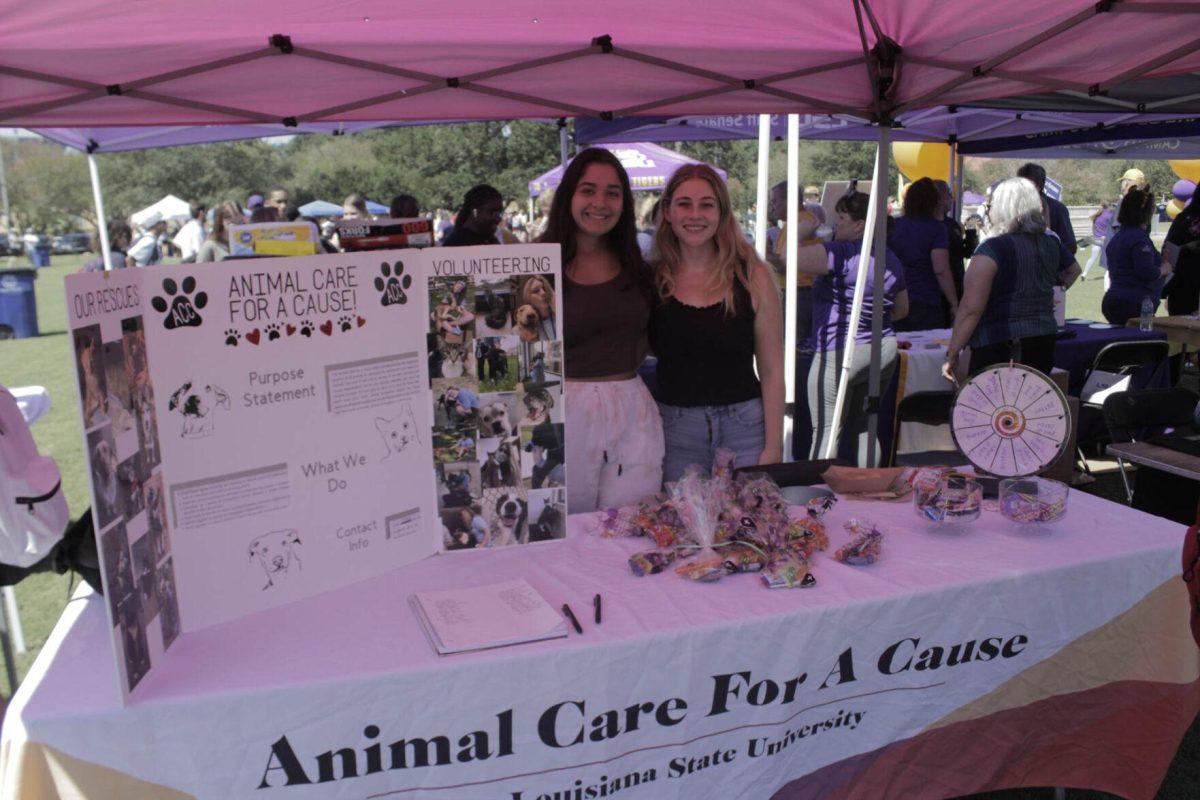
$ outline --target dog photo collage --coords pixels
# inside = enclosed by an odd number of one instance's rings
[[[446,550],[507,546],[564,538],[566,517],[565,450],[562,392],[562,344],[558,334],[554,275],[537,274],[517,277],[429,277],[428,282],[430,316],[429,367],[434,406],[434,457],[444,544]]]
[[[94,521],[99,531],[104,585],[123,663],[127,691],[133,690],[150,669],[152,654],[162,654],[181,632],[161,469],[153,387],[149,375],[142,318],[133,317],[122,320],[119,340],[103,342],[99,324],[76,329],[73,336],[91,475]]]

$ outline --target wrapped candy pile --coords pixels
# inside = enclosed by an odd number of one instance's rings
[[[830,546],[822,517],[837,501],[833,496],[811,500],[805,515],[796,519],[789,516],[788,503],[773,480],[761,474],[732,475],[732,453],[722,450],[718,451],[710,478],[696,466],[689,467],[682,478],[668,486],[667,494],[631,507],[601,511],[600,531],[603,536],[646,536],[653,539],[657,548],[635,554],[629,560],[631,570],[638,576],[660,573],[676,562],[675,572],[685,578],[706,582],[718,580],[730,573],[757,572],[768,588],[792,588],[813,586],[816,580],[810,569],[813,554]]]

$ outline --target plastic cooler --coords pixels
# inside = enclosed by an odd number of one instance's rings
[[[36,270],[31,268],[0,269],[0,338],[23,338],[34,337],[39,334],[37,315],[35,290]]]

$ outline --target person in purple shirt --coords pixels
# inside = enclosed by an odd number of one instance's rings
[[[1120,228],[1107,245],[1107,259],[1111,285],[1102,298],[1102,312],[1109,323],[1124,325],[1129,319],[1140,316],[1143,299],[1149,297],[1157,310],[1165,276],[1171,265],[1164,265],[1148,234],[1149,223],[1155,208],[1155,200],[1151,191],[1134,188],[1126,195],[1121,204],[1119,224]]]
[[[947,229],[938,214],[941,199],[935,183],[931,179],[922,178],[909,186],[904,198],[903,215],[896,220],[894,232],[889,236],[888,247],[901,261],[910,301],[909,313],[902,324],[896,325],[899,330],[924,330],[949,327],[957,310],[958,299],[949,262],[949,247]],[[943,297],[949,307],[948,314],[943,305]]]
[[[1092,234],[1079,242],[1079,247],[1092,246],[1092,251],[1083,269],[1080,280],[1084,280],[1092,267],[1099,263],[1110,232],[1110,227],[1114,217],[1114,210],[1108,202],[1102,202],[1099,208],[1091,215],[1092,227]]]
[[[800,247],[798,270],[816,277],[813,286],[813,322],[809,344],[816,353],[808,376],[808,403],[814,426],[812,458],[823,458],[832,430],[834,407],[846,341],[853,334],[856,343],[852,357],[848,394],[839,424],[850,418],[843,432],[857,438],[858,464],[866,467],[867,448],[867,394],[871,351],[870,344],[873,314],[882,313],[881,377],[883,385],[887,384],[897,360],[897,345],[893,323],[908,314],[909,303],[903,267],[894,253],[889,250],[884,268],[884,297],[878,300],[873,296],[875,260],[869,265],[859,324],[852,334],[848,328],[857,278],[869,196],[855,191],[841,198],[836,205],[835,240],[824,244]]]

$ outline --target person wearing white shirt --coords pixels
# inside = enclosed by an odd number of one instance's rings
[[[198,204],[192,204],[190,208],[191,218],[180,229],[172,240],[181,253],[181,259],[183,263],[193,263],[205,240],[206,234],[203,222],[207,210],[205,206]]]
[[[158,237],[166,230],[166,223],[161,214],[155,212],[142,221],[142,233],[127,252],[127,266],[134,267],[142,267],[157,264],[161,259],[161,250],[158,243]]]

